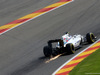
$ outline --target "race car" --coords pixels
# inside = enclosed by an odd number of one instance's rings
[[[87,33],[86,36],[80,35],[81,34],[69,35],[69,33],[67,32],[60,38],[62,39],[49,40],[48,42],[48,46],[46,46],[43,48],[43,52],[46,57],[54,56],[59,54],[66,53],[72,54],[76,52],[75,51],[79,48],[80,48],[86,43],[94,43],[96,40],[96,36],[92,33]],[[56,45],[54,48],[53,45],[51,44],[56,43]]]

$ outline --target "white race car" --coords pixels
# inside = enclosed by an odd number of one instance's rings
[[[53,56],[63,53],[71,53],[69,54],[75,53],[75,50],[82,47],[84,43],[94,43],[96,40],[96,35],[95,37],[93,33],[87,33],[86,36],[83,36],[79,34],[71,36],[71,34],[70,36],[68,32],[67,32],[60,38],[62,39],[49,40],[48,42],[48,46],[45,46],[43,50],[44,55],[47,57],[49,57],[53,55]],[[54,48],[53,49],[53,45],[51,44],[56,43],[56,47]]]

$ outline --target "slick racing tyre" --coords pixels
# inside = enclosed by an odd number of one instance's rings
[[[86,36],[87,42],[90,43],[94,43],[95,41],[95,37],[93,33],[87,33]]]
[[[70,43],[66,45],[66,49],[68,53],[73,54],[75,53],[75,49],[73,44],[71,43]]]
[[[45,46],[43,50],[43,52],[46,57],[50,57],[52,54],[52,48],[48,46]]]

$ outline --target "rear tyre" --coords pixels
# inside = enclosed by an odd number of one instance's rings
[[[94,43],[95,41],[95,37],[93,33],[87,33],[86,36],[87,42],[90,43]]]
[[[75,49],[73,44],[71,43],[70,43],[66,45],[66,49],[68,53],[73,54],[75,53]]]
[[[50,57],[52,54],[52,48],[48,47],[50,46],[45,46],[43,50],[43,52],[46,57]]]

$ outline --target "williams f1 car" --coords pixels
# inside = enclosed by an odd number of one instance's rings
[[[66,53],[72,54],[75,53],[76,49],[81,48],[84,44],[85,43],[94,43],[96,40],[96,36],[92,33],[87,33],[86,36],[84,36],[79,34],[73,35],[69,35],[69,33],[67,32],[60,38],[62,39],[49,40],[48,42],[48,46],[46,46],[43,48],[43,52],[46,57],[54,56],[59,54]],[[56,44],[56,45],[54,48],[53,45],[55,42]]]

